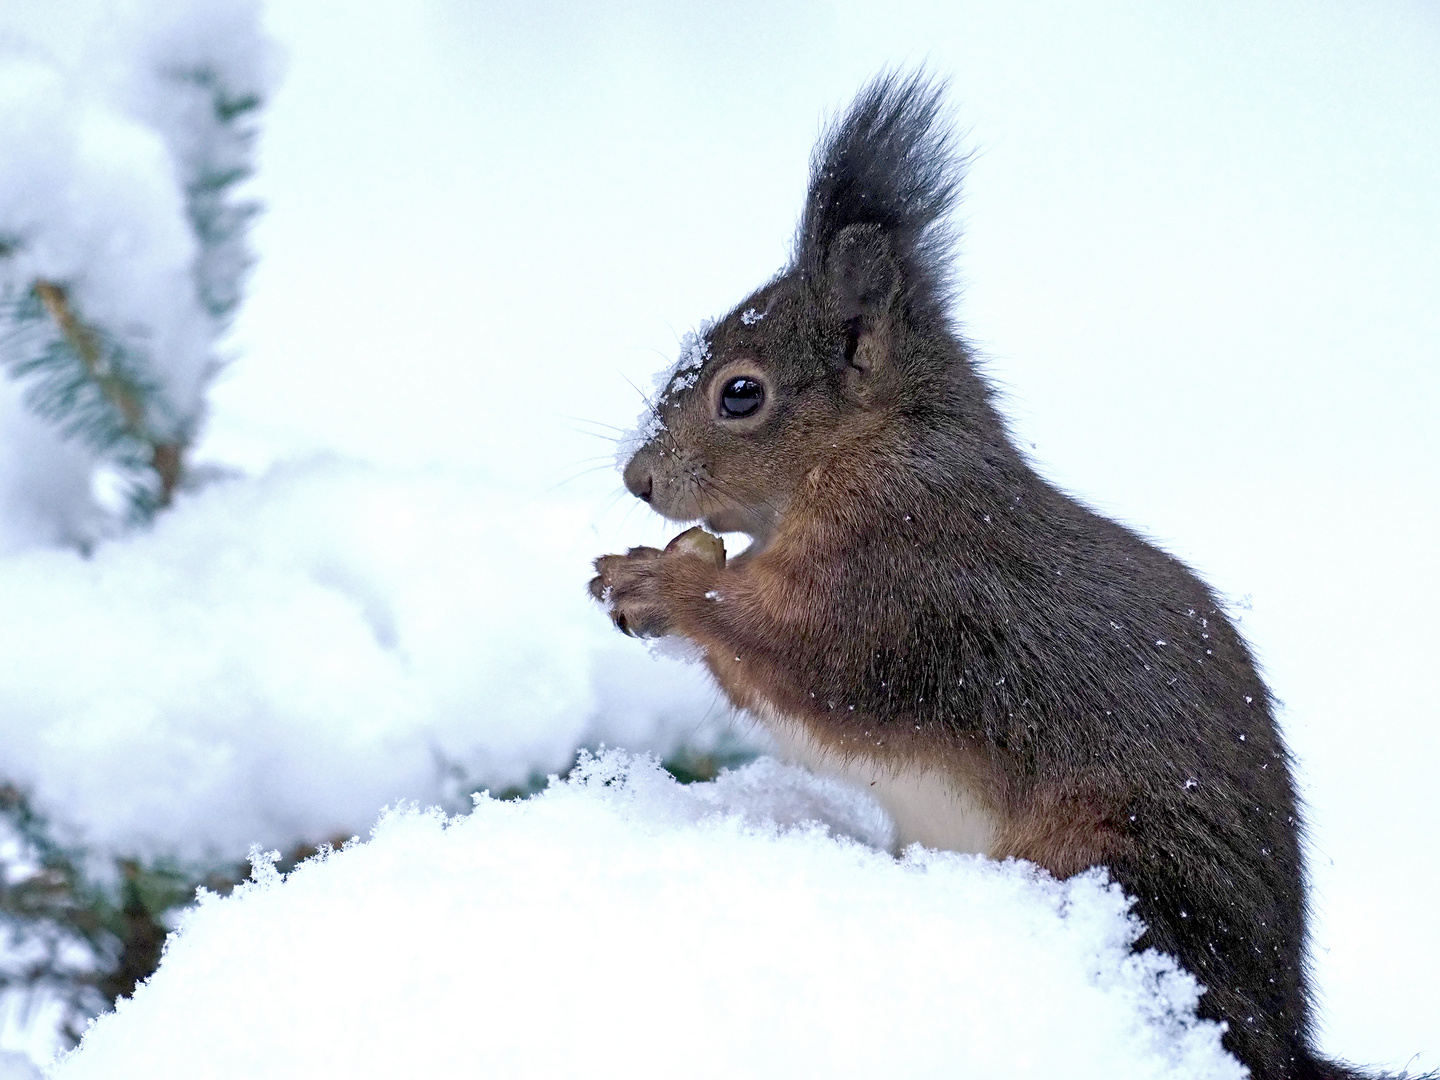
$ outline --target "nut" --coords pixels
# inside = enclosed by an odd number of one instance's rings
[[[703,527],[695,526],[678,535],[666,547],[665,552],[683,554],[698,557],[712,564],[717,568],[724,568],[726,561],[726,551],[721,538],[706,531]]]

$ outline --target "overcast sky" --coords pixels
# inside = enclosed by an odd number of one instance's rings
[[[220,388],[207,453],[254,467],[293,453],[327,449],[400,467],[437,463],[489,469],[528,489],[550,489],[608,448],[573,431],[572,416],[627,427],[640,405],[627,379],[646,386],[689,326],[728,307],[785,262],[818,126],[884,65],[921,63],[950,80],[957,121],[974,156],[962,216],[960,323],[986,359],[1018,438],[1048,476],[1187,559],[1232,600],[1276,690],[1312,808],[1318,960],[1330,1052],[1376,1063],[1428,1048],[1428,1067],[1440,1067],[1435,779],[1440,753],[1437,677],[1440,511],[1440,8],[1431,3],[911,4],[526,4],[313,0],[273,4],[268,21],[285,50],[286,77],[266,119],[257,189],[269,208],[255,235],[261,260],[234,341],[239,357]],[[605,470],[558,487],[564,497],[595,498],[598,546],[659,539],[661,525],[605,505],[619,479]]]

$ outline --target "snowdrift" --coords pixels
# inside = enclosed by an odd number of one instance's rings
[[[51,1075],[57,1080],[189,1077],[449,1077],[469,1075],[1052,1077],[1239,1079],[1245,1072],[1221,1049],[1219,1027],[1194,1018],[1198,987],[1166,957],[1128,951],[1139,929],[1120,890],[1096,871],[1059,883],[1028,866],[914,849],[898,861],[875,846],[887,842],[889,824],[872,801],[766,759],[710,783],[682,787],[649,760],[608,751],[524,803],[479,796],[473,815],[447,819],[438,810],[392,809],[369,839],[323,854],[283,878],[259,855],[254,880],[226,899],[210,895],[185,914],[157,974],[115,1013],[101,1017]]]
[[[608,743],[664,756],[683,746],[704,753],[729,736],[734,724],[701,667],[650,655],[616,633],[583,590],[596,540],[588,506],[552,497],[536,503],[483,476],[437,471],[398,474],[328,458],[282,467],[259,479],[235,479],[183,498],[148,531],[97,548],[91,556],[38,548],[1,557],[0,710],[4,778],[28,790],[59,832],[101,855],[241,860],[252,844],[283,848],[350,836],[370,826],[381,807],[401,799],[468,808],[468,791],[516,787],[569,767],[577,747]]]

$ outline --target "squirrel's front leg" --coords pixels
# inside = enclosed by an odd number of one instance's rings
[[[717,584],[726,562],[722,541],[697,527],[680,535],[663,550],[650,547],[631,548],[625,555],[607,555],[594,560],[597,573],[588,586],[593,597],[607,606],[611,619],[621,631],[636,637],[657,637],[686,631],[679,614]]]
[[[803,608],[795,599],[798,593],[815,594],[811,581],[793,581],[754,560],[727,567],[722,541],[697,527],[675,539],[664,551],[638,547],[623,555],[604,556],[594,562],[598,574],[590,583],[591,595],[606,605],[613,621],[622,631],[635,636],[681,635],[699,646],[719,684],[736,707],[748,710],[768,703],[797,715],[814,704],[814,663],[796,655],[792,646],[802,629],[793,624],[793,613]]]

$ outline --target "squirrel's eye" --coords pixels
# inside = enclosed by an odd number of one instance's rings
[[[765,392],[762,384],[753,378],[739,377],[727,382],[722,389],[721,400],[721,413],[727,417],[743,417],[753,414],[764,401]]]

